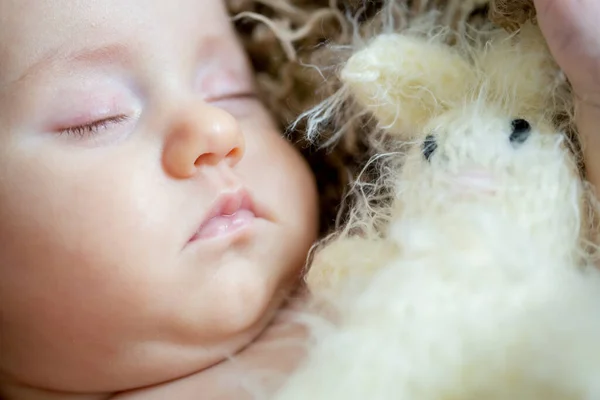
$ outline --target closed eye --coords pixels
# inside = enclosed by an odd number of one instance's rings
[[[254,100],[258,99],[258,94],[252,91],[248,91],[246,92],[242,92],[223,95],[212,97],[205,98],[205,101],[212,104],[218,104],[224,102],[240,100]]]
[[[106,130],[115,125],[119,125],[125,122],[130,118],[126,115],[117,115],[115,116],[106,118],[89,123],[60,129],[57,131],[61,134],[73,136],[78,137],[84,137],[96,134],[104,130]]]
[[[215,107],[220,108],[226,111],[236,118],[242,118],[252,116],[251,114],[256,113],[256,105],[262,104],[257,93],[253,92],[243,92],[241,93],[228,95],[206,100],[209,103]]]

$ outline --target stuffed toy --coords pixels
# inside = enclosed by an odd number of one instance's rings
[[[343,84],[340,96],[352,99],[375,120],[390,151],[380,156],[379,192],[389,195],[381,202],[357,202],[348,226],[317,251],[305,279],[316,303],[327,309],[327,318],[306,312],[314,333],[306,360],[274,397],[278,400],[390,400],[507,400],[600,399],[600,273],[593,265],[590,218],[586,189],[572,145],[556,117],[569,111],[569,91],[536,26],[526,22],[513,33],[494,29],[466,33],[448,43],[449,31],[434,28],[425,17],[399,33],[383,33],[371,39],[348,59],[340,73]]]

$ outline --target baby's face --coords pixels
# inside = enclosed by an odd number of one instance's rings
[[[0,0],[0,355],[0,379],[64,392],[112,392],[158,383],[199,371],[248,343],[257,334],[280,301],[283,292],[297,276],[316,233],[316,194],[311,173],[301,158],[281,136],[263,106],[253,96],[252,74],[220,0]]]

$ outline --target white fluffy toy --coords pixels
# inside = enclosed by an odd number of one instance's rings
[[[348,92],[377,120],[390,139],[407,146],[397,164],[387,172],[385,182],[394,200],[379,207],[387,221],[384,229],[369,229],[371,214],[356,223],[366,228],[358,234],[342,233],[317,253],[307,277],[310,291],[336,313],[330,329],[317,331],[305,362],[274,398],[278,400],[498,400],[600,399],[600,273],[593,267],[588,242],[591,226],[584,185],[568,141],[553,119],[564,103],[563,83],[536,26],[527,23],[515,34],[498,31],[481,32],[450,47],[442,36],[415,29],[377,36],[348,60],[340,74]]]

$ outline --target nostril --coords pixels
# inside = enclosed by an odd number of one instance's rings
[[[511,143],[516,144],[521,144],[525,142],[529,137],[531,133],[531,129],[532,129],[530,124],[527,120],[523,119],[516,119],[511,122],[512,131],[509,139]]]
[[[235,148],[227,153],[225,157],[220,156],[215,153],[205,153],[195,159],[194,166],[199,167],[202,165],[215,165],[224,160],[226,161],[233,160],[237,161],[242,157],[243,151],[239,148]]]
[[[241,157],[242,153],[241,149],[236,147],[236,148],[232,150],[227,154],[226,158],[231,159],[238,159]]]
[[[212,165],[218,163],[218,157],[213,153],[206,153],[196,158],[195,163],[194,162],[195,167],[199,167],[202,165]]]

